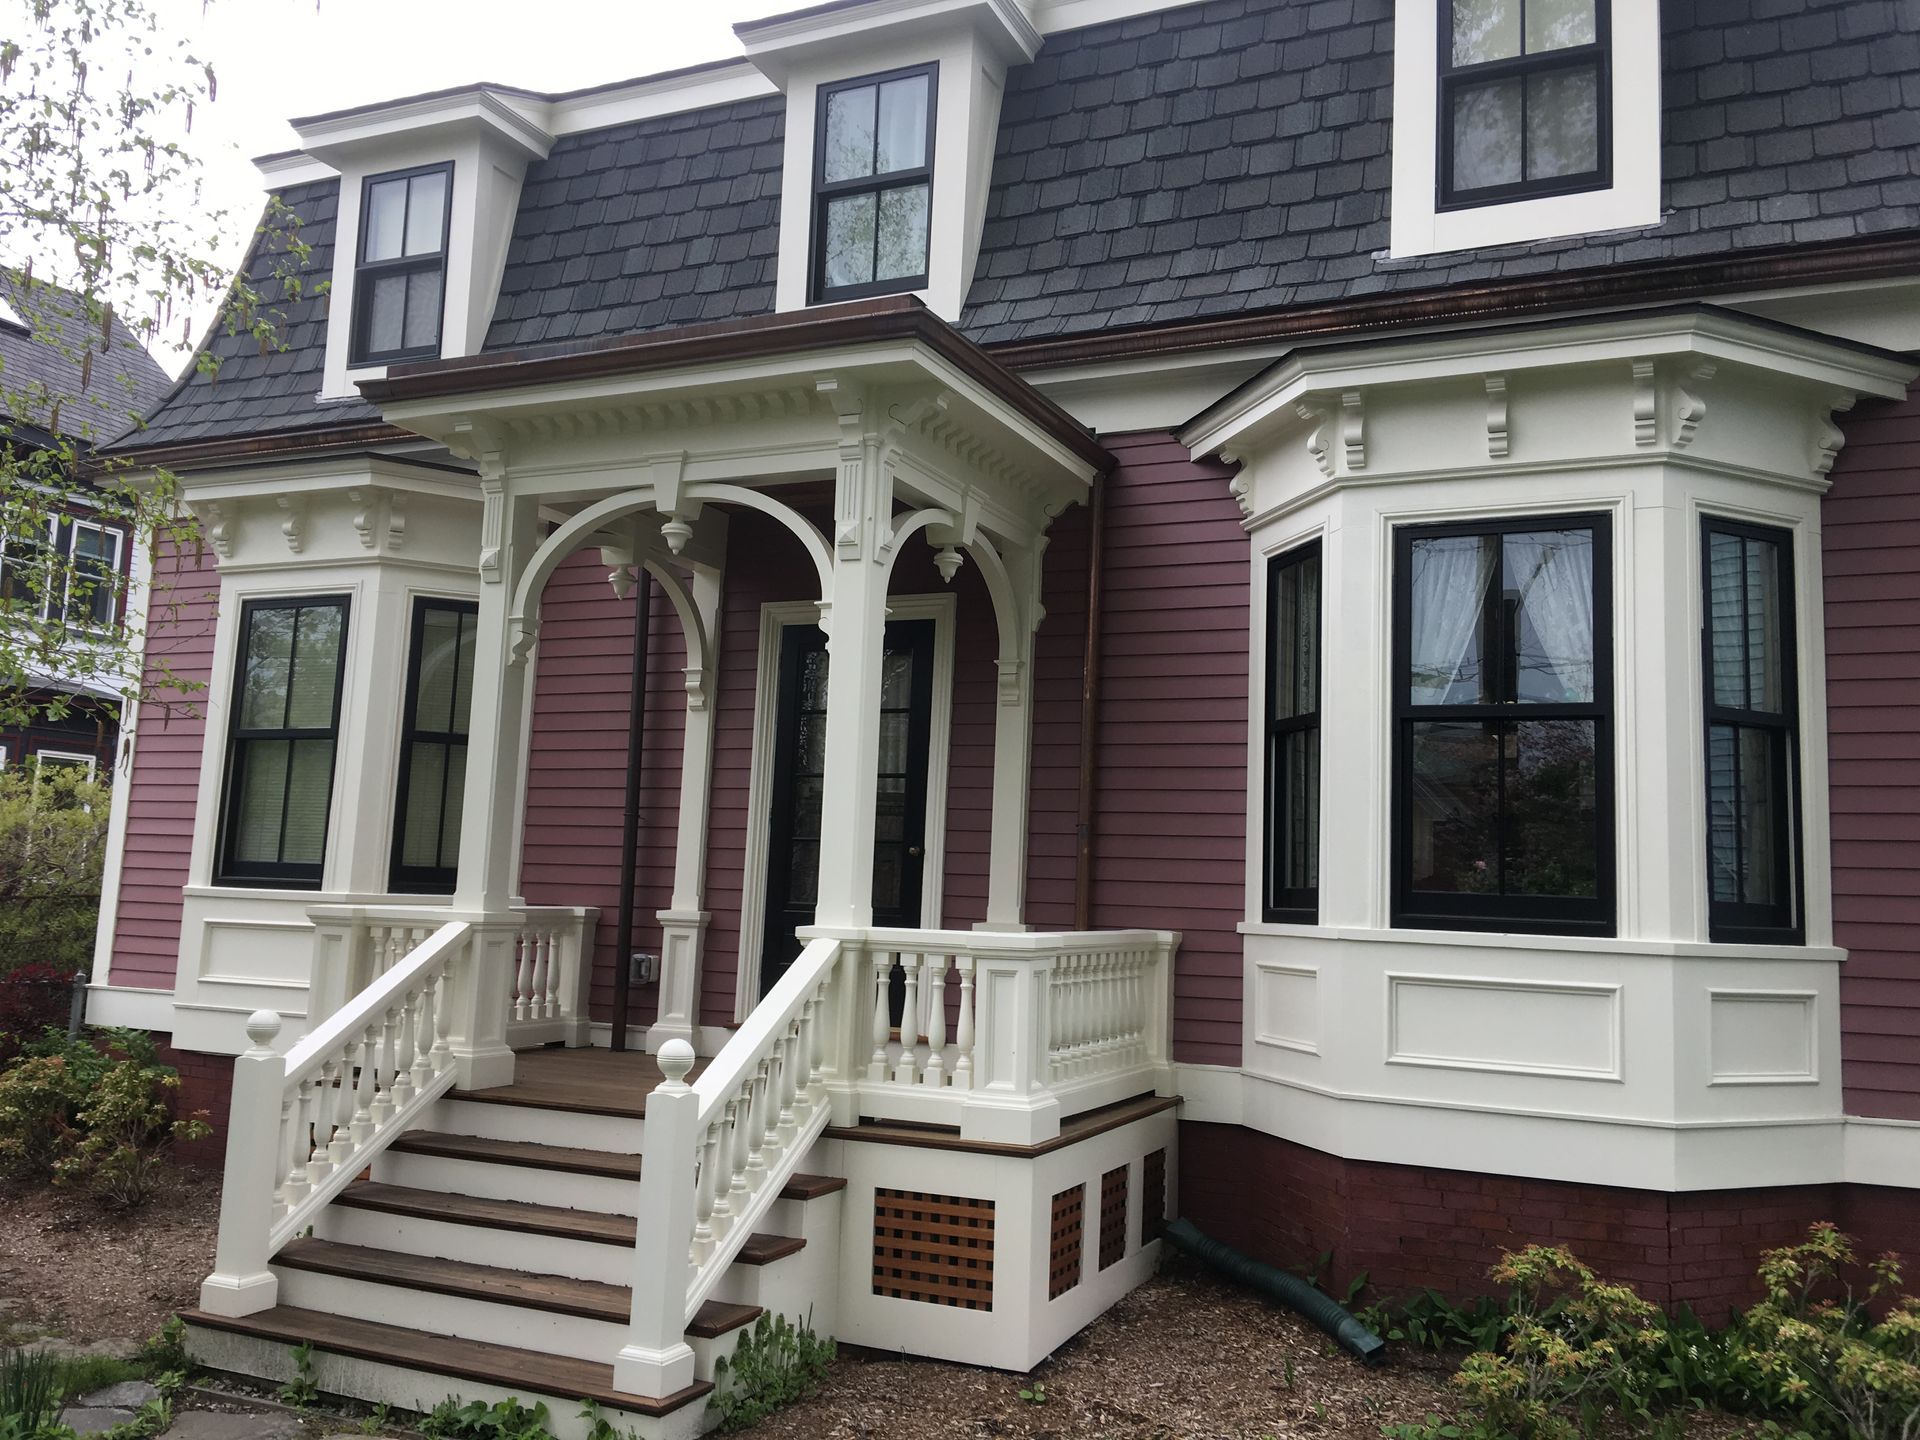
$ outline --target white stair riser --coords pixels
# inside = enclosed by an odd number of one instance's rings
[[[279,1303],[335,1315],[608,1364],[626,1342],[627,1326],[527,1307],[405,1288],[372,1280],[276,1266],[281,1283]]]
[[[446,1157],[388,1151],[379,1157],[374,1164],[374,1178],[384,1183],[436,1192],[531,1203],[612,1214],[636,1215],[638,1199],[638,1181]]]
[[[419,1128],[457,1134],[634,1155],[641,1152],[644,1121],[639,1118],[588,1114],[549,1109],[463,1100],[456,1093],[436,1102]]]
[[[390,1214],[385,1212],[335,1205],[322,1211],[314,1227],[319,1238],[415,1255],[436,1257],[504,1267],[529,1272],[621,1284],[630,1278],[634,1252],[631,1247]]]
[[[493,1405],[514,1397],[529,1406],[543,1401],[549,1409],[551,1427],[558,1440],[590,1440],[586,1422],[579,1417],[579,1397],[546,1394],[409,1369],[402,1360],[375,1362],[339,1355],[316,1348],[312,1357],[315,1384],[324,1393],[426,1413],[451,1393],[464,1401],[480,1400]],[[296,1378],[290,1347],[280,1343],[197,1326],[188,1326],[188,1351],[206,1368],[286,1383]],[[659,1419],[610,1407],[601,1412],[623,1435],[630,1430],[641,1440],[694,1440],[709,1424],[706,1401],[695,1401]]]

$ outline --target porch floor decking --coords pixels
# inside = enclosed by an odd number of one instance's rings
[[[654,1056],[636,1048],[618,1052],[599,1046],[574,1048],[549,1047],[516,1052],[514,1081],[506,1086],[453,1092],[460,1101],[509,1105],[631,1118],[644,1118],[647,1095],[665,1078]],[[688,1079],[696,1078],[708,1060],[698,1059]]]

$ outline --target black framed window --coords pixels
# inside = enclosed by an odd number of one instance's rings
[[[1800,848],[1798,842],[1798,740],[1792,537],[1784,531],[1710,517],[1703,522],[1703,672],[1706,678],[1705,719],[1709,932],[1711,940],[1797,944],[1803,939]]]
[[[477,604],[469,601],[421,598],[414,605],[401,749],[390,886],[395,892],[451,893],[455,889],[466,770]]]
[[[1439,57],[1439,205],[1459,207],[1600,188],[1610,183],[1609,0],[1441,0]]]
[[[353,364],[438,356],[441,340],[447,237],[450,221],[452,167],[450,163],[367,178],[363,186],[358,260],[354,284]]]
[[[219,878],[229,883],[260,882],[291,888],[318,888],[321,883],[338,735],[340,697],[348,614],[346,595],[246,601],[240,617],[238,657],[232,701]]]
[[[1395,808],[1394,923],[1398,926],[1605,935],[1614,931],[1614,870],[1610,527],[1605,516],[1572,515],[1402,528],[1396,533],[1394,615]]]
[[[1268,569],[1267,747],[1266,756],[1264,919],[1277,922],[1310,923],[1317,922],[1320,808],[1321,545],[1317,540],[1271,559]]]
[[[65,614],[69,623],[92,629],[102,629],[111,625],[116,617],[118,584],[124,535],[117,528],[76,520],[71,526],[71,558]]]
[[[816,302],[916,290],[927,283],[937,65],[928,65],[822,86],[818,92],[814,177],[813,291]]]
[[[46,618],[59,522],[49,519],[30,521],[27,528],[0,539],[0,610],[11,610],[37,618]]]

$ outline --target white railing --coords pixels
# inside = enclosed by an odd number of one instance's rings
[[[271,1305],[277,1285],[266,1264],[323,1207],[456,1081],[455,1041],[466,1042],[471,1028],[473,953],[471,925],[456,920],[439,926],[281,1056],[273,1049],[282,1021],[273,1011],[256,1012],[246,1026],[252,1045],[236,1062],[215,1272],[202,1288],[202,1307],[239,1316]]]
[[[959,1126],[963,1137],[1031,1144],[1053,1137],[1063,1116],[1166,1087],[1170,1077],[1169,1030],[1172,960],[1180,936],[1160,931],[1026,932],[875,930],[865,933],[871,1047],[859,1088],[862,1117]]]
[[[693,1356],[683,1332],[830,1119],[823,1048],[839,1026],[834,984],[841,979],[841,943],[831,938],[814,939],[692,1085],[685,1084],[695,1056],[685,1041],[668,1041],[658,1056],[665,1079],[647,1098],[629,1342],[615,1362],[615,1385],[636,1393],[666,1396],[693,1379]]]
[[[582,1046],[588,1039],[588,999],[598,910],[581,907],[516,907],[511,913],[511,933],[505,937],[511,953],[506,969],[506,1043],[523,1048],[557,1042]],[[316,929],[310,990],[309,1017],[328,1016],[407,956],[454,913],[443,907],[316,905],[307,912]]]

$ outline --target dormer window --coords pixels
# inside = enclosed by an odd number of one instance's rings
[[[437,357],[440,352],[452,180],[451,163],[368,177],[363,186],[359,250],[354,282],[353,364],[375,364],[411,358]]]
[[[1439,207],[1463,207],[1601,188],[1609,185],[1608,0],[1450,0],[1443,5],[1439,57]]]
[[[937,66],[930,65],[821,86],[818,94],[814,176],[813,299],[818,302],[916,290],[927,286],[932,183],[933,121]]]

